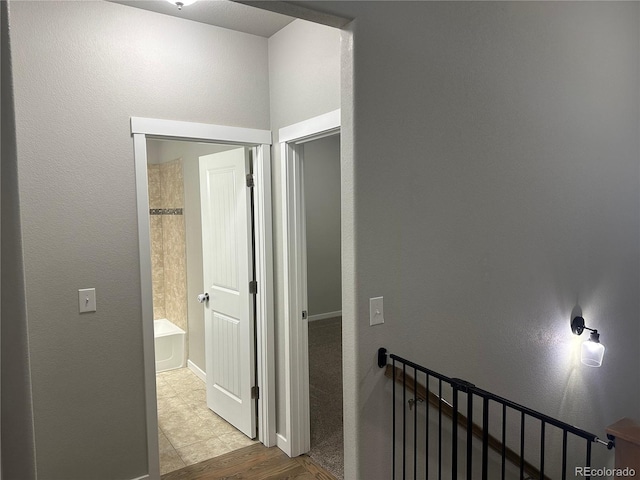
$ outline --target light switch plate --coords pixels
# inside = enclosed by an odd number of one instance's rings
[[[96,293],[95,288],[91,288],[87,289],[78,289],[79,313],[96,312]]]
[[[370,324],[371,326],[384,323],[383,297],[377,297],[373,298],[370,298]]]

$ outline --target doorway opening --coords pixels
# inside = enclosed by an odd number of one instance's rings
[[[340,109],[281,129],[279,133],[283,174],[285,294],[285,323],[290,339],[290,387],[292,394],[288,399],[286,407],[291,419],[286,443],[279,438],[279,446],[291,456],[309,452],[314,459],[338,478],[343,477],[342,374],[342,295],[341,236]]]
[[[306,284],[308,312],[309,376],[310,440],[309,456],[338,479],[344,478],[343,427],[342,344],[341,218],[340,133],[306,142],[302,146],[303,185],[306,255]]]
[[[153,303],[159,436],[160,473],[163,474],[255,443],[255,400],[248,423],[253,425],[252,431],[242,432],[233,424],[234,418],[227,420],[216,404],[208,405],[206,372],[216,369],[206,365],[208,361],[217,366],[212,359],[210,326],[205,320],[205,312],[215,301],[198,302],[199,294],[206,290],[203,280],[203,266],[211,263],[210,249],[223,250],[221,258],[230,257],[224,245],[212,245],[210,234],[203,236],[202,212],[210,209],[201,188],[201,167],[205,162],[215,168],[223,155],[251,154],[251,150],[239,146],[155,139],[147,139],[147,149],[153,295]],[[255,355],[251,375],[251,386],[255,385]],[[253,322],[249,334],[252,343],[255,335]],[[251,316],[256,305],[250,301]],[[253,264],[253,250],[247,260]],[[250,358],[249,351],[242,356]]]
[[[270,167],[269,147],[271,136],[268,131],[149,119],[131,118],[136,172],[143,306],[143,337],[146,379],[150,472],[163,473],[254,443],[253,439],[269,446],[275,445],[274,348]],[[199,304],[196,299],[205,289],[207,250],[216,245],[222,245],[218,255],[235,260],[225,265],[227,274],[234,269],[238,282],[221,285],[228,292],[235,288],[244,291],[242,312],[219,311],[218,306],[223,303],[209,285],[210,300]],[[154,333],[154,318],[165,315],[186,328],[176,327],[190,337],[178,365],[156,375],[156,341]],[[225,368],[237,362],[211,361],[211,324],[216,318],[229,320],[230,325],[245,326],[243,332],[233,338],[247,347],[239,354],[250,368],[241,371]],[[214,205],[226,205],[225,210],[218,209],[209,215],[207,226],[215,225],[223,244],[212,240],[202,249],[207,237],[203,236],[201,196],[202,163],[206,160],[214,166],[204,174],[216,193]],[[235,249],[238,232],[233,229],[242,222],[241,215],[245,218],[244,244],[249,245],[244,254],[230,255],[224,244]],[[213,399],[216,392],[227,391],[231,400],[244,408],[235,416]],[[239,172],[218,157],[231,153],[240,154]],[[248,202],[240,210],[232,200],[240,197],[252,199],[255,207],[252,213]],[[153,287],[161,282],[165,288],[156,294]],[[157,232],[153,225],[159,223],[154,217],[160,217],[161,231]],[[251,429],[244,428],[242,421],[248,419]],[[219,192],[226,192],[226,204]],[[252,173],[251,186],[246,173]],[[163,266],[154,270],[154,262]],[[250,281],[259,287],[253,291]],[[229,371],[237,375],[229,378]]]

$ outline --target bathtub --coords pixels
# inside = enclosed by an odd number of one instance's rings
[[[166,319],[154,320],[154,334],[156,373],[164,371],[184,367],[185,347],[185,331]]]

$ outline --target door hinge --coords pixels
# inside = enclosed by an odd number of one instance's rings
[[[252,294],[257,294],[258,292],[258,285],[257,281],[250,281],[249,284],[249,293]]]
[[[246,177],[246,183],[247,187],[252,188],[255,186],[253,174],[247,174]]]
[[[259,399],[259,387],[257,386],[253,386],[251,389],[251,398],[254,399]]]
[[[308,312],[305,310],[303,310],[302,313],[302,319],[307,319],[308,317]]]

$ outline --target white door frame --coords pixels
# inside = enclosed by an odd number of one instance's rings
[[[131,117],[131,131],[134,142],[134,152],[140,261],[143,343],[149,477],[160,479],[153,319],[153,305],[147,165],[146,137],[173,140],[194,141],[251,146],[254,150],[254,199],[255,219],[256,271],[258,290],[256,297],[257,341],[257,372],[260,395],[258,402],[258,418],[259,441],[268,447],[276,445],[275,370],[275,338],[274,321],[271,186],[271,168],[270,151],[272,140],[271,131],[177,121]]]
[[[279,140],[281,147],[283,213],[284,279],[284,329],[286,338],[285,363],[285,410],[286,420],[285,435],[278,434],[277,445],[291,457],[307,453],[310,449],[309,365],[308,360],[308,319],[303,319],[302,311],[308,311],[307,302],[306,245],[303,186],[303,143],[339,133],[341,125],[340,109],[279,129]]]

